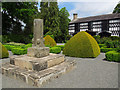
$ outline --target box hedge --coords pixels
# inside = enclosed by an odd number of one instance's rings
[[[109,51],[116,51],[116,48],[107,48],[101,47],[101,52],[105,53]]]
[[[91,35],[84,31],[82,31],[78,33],[71,38],[65,45],[64,49],[63,50],[63,54],[64,54],[68,56],[79,57],[86,58],[93,57],[97,57],[100,53],[100,49],[98,43],[96,41]]]
[[[30,44],[25,45],[26,48],[32,47],[32,43],[28,43]]]
[[[7,50],[11,51],[12,49],[16,47],[17,46],[9,45],[5,45],[3,46],[7,48]]]
[[[58,45],[55,47],[60,47],[62,51],[64,49],[65,45]]]
[[[108,47],[104,44],[99,44],[100,49],[102,47]]]
[[[26,45],[22,43],[10,42],[5,44],[9,45],[13,45],[15,46],[18,45],[16,46],[21,45]]]
[[[45,41],[44,44],[47,45],[52,46],[50,47],[56,46],[56,43],[54,39],[48,35],[45,37],[44,36]]]
[[[3,46],[1,42],[0,43],[0,58],[5,58],[9,57],[9,54],[7,49]]]
[[[27,54],[27,48],[21,49],[23,48],[13,48],[12,51],[13,54],[16,55],[20,55]]]
[[[120,62],[120,53],[115,51],[110,51],[105,54],[106,58],[106,60],[111,61],[113,61]]]
[[[50,53],[56,53],[57,54],[61,52],[61,48],[59,47],[51,47],[50,49]]]

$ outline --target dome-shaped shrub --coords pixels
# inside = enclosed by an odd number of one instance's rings
[[[63,54],[64,54],[68,56],[79,57],[86,58],[93,57],[97,57],[100,53],[100,49],[98,43],[96,41],[91,35],[84,31],[82,31],[78,33],[74,36],[65,44],[65,49],[64,47]]]
[[[1,42],[0,45],[0,58],[7,58],[9,55],[8,51],[2,44]]]
[[[56,43],[54,39],[48,35],[45,37],[44,36],[45,41],[44,44],[52,47],[56,45]]]

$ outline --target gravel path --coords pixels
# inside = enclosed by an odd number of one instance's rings
[[[71,71],[67,73],[56,79],[55,79],[48,83],[43,86],[43,88],[117,88],[118,86],[118,63],[112,62],[110,62],[103,60],[105,58],[105,54],[103,53],[102,53],[96,58],[92,59],[84,58],[85,59],[81,58],[65,57],[69,59],[74,59],[76,62],[77,63],[75,68]],[[16,80],[5,76],[3,74],[2,79],[2,87],[5,88],[38,88],[33,86],[28,85],[25,83],[21,81]],[[8,62],[9,60],[9,59],[5,59],[1,61]]]

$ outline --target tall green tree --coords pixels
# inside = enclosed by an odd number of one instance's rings
[[[49,20],[50,28],[50,32],[52,32],[53,36],[54,34],[55,39],[57,42],[61,42],[61,38],[60,35],[61,37],[61,32],[59,28],[60,19],[59,16],[59,10],[57,0],[55,1],[57,2],[50,2],[49,5],[49,13],[50,11]]]
[[[44,34],[46,34],[49,30],[49,25],[50,27],[49,22],[49,13],[48,2],[43,2],[43,0],[42,0],[40,4],[40,8],[41,6],[40,11],[40,18],[44,19],[43,20],[44,25],[43,23],[44,26]]]
[[[3,2],[2,5],[2,34],[5,35],[11,34],[12,35],[13,33],[13,37],[14,35],[19,35],[28,36],[32,33],[33,29],[32,26],[33,28],[33,19],[37,16],[38,12],[37,6],[37,2]],[[25,27],[22,25],[25,24]],[[23,26],[24,28],[24,29],[22,28]],[[15,38],[16,38],[16,36],[14,37]]]
[[[56,2],[45,2],[41,1],[40,6],[40,19],[41,17],[44,21],[44,34],[46,34],[53,35],[56,41],[59,42],[60,42],[60,38],[61,32],[59,28],[59,8],[58,7],[57,0],[56,1]]]
[[[69,13],[66,9],[65,7],[63,8],[59,11],[60,23],[60,27],[59,27],[61,31],[62,35],[61,34],[61,38],[65,43],[65,39],[66,41],[68,34],[69,36],[68,30],[68,26],[70,19],[67,17],[69,17]]]
[[[114,7],[113,13],[120,13],[120,1],[115,8]]]

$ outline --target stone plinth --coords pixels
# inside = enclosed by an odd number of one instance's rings
[[[27,55],[31,57],[35,57],[39,58],[44,57],[49,55],[49,47],[30,47],[29,49],[28,47]]]
[[[2,66],[2,74],[3,74],[10,77],[20,80],[21,80],[27,83],[28,84],[39,87],[41,87],[41,84],[42,86],[45,82],[49,81],[54,78],[58,78],[59,76],[72,69],[75,64],[75,62],[73,61],[68,62],[70,61],[68,61],[67,61],[60,63],[60,64],[46,69],[41,71],[36,71],[32,70],[22,69],[17,66],[7,63],[3,65]]]
[[[48,56],[40,58],[32,57],[26,56],[28,55],[14,56],[10,57],[10,64],[18,66],[22,69],[25,69],[38,71],[43,70],[56,65],[60,64],[60,63],[64,62],[64,55],[57,54],[53,54],[51,52]]]

